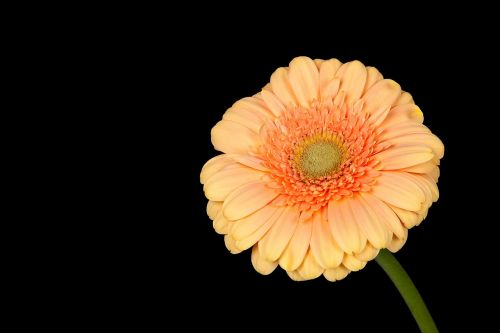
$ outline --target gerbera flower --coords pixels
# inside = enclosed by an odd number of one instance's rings
[[[385,79],[375,67],[365,67],[359,60],[343,64],[336,59],[322,60],[299,57],[292,60],[289,67],[277,69],[266,86],[254,96],[239,100],[223,115],[223,119],[212,129],[211,136],[214,148],[224,153],[209,160],[202,169],[201,178],[208,201],[207,212],[217,232],[224,235],[225,244],[232,254],[252,248],[252,264],[260,274],[270,274],[279,264],[293,280],[307,280],[323,275],[330,281],[340,280],[352,271],[360,270],[384,248],[394,252],[400,250],[407,238],[408,230],[424,219],[431,204],[438,199],[439,160],[443,157],[444,149],[442,142],[423,124],[423,115],[409,93],[403,91],[395,81]]]

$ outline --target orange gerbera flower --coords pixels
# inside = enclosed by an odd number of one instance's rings
[[[254,96],[237,101],[224,115],[222,119],[211,131],[214,148],[224,153],[209,160],[202,169],[201,178],[208,201],[207,211],[217,232],[225,235],[226,247],[234,254],[252,247],[252,264],[258,272],[269,275],[279,264],[293,280],[308,280],[323,275],[330,281],[340,280],[350,272],[360,270],[385,247],[395,253],[406,242],[408,230],[424,219],[430,206],[438,197],[439,160],[444,156],[443,143],[422,124],[423,115],[408,92],[403,92],[396,82],[386,79],[373,67],[365,67],[359,60],[343,64],[336,59],[322,60],[299,57],[292,60],[289,67],[277,69],[261,92]]]

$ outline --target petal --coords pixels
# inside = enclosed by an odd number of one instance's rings
[[[218,201],[222,201],[226,199],[230,192],[245,184],[261,179],[264,173],[251,168],[249,168],[239,164],[233,164],[219,171],[208,179],[204,186],[205,196],[211,200]]]
[[[365,92],[369,90],[373,85],[379,81],[381,81],[383,78],[382,74],[374,67],[368,66],[367,68],[366,66],[367,76],[366,81],[364,89]]]
[[[299,282],[301,281],[305,281],[305,279],[301,276],[297,270],[295,271],[287,271],[287,275],[293,280]]]
[[[271,87],[274,94],[278,97],[285,107],[292,105],[297,105],[297,101],[290,85],[288,77],[288,70],[282,67],[277,69],[271,76]]]
[[[406,228],[409,229],[413,227],[418,223],[420,222],[418,214],[412,211],[410,211],[393,206],[391,206],[391,207],[398,216],[401,221]]]
[[[409,230],[405,229],[405,235],[402,237],[401,238],[394,236],[392,241],[387,248],[393,253],[399,251],[406,242],[408,237],[408,231]]]
[[[438,169],[438,168],[434,162],[430,161],[425,163],[405,168],[405,171],[408,172],[420,174],[427,174],[432,172],[436,169]]]
[[[254,232],[247,236],[236,241],[236,246],[241,249],[244,250],[248,249],[259,241],[281,216],[284,210],[285,209],[280,207],[274,209],[273,213],[270,218],[260,225]]]
[[[413,211],[417,211],[420,210],[421,206],[425,199],[424,193],[422,191],[418,186],[402,173],[392,172],[382,172],[380,176],[377,179],[377,184],[372,187],[372,194],[385,202],[395,206],[401,208]]]
[[[313,216],[313,225],[311,241],[310,243],[311,251],[318,263],[325,268],[334,268],[340,265],[342,261],[344,253],[335,242],[331,233],[327,220],[323,219],[319,210]]]
[[[398,145],[403,145],[408,146],[417,144],[426,146],[432,149],[433,153],[440,159],[444,156],[444,145],[438,137],[431,133],[419,133],[415,134],[411,134],[403,135],[387,141],[393,143],[397,146]]]
[[[426,134],[431,133],[429,129],[424,125],[416,122],[410,121],[405,122],[396,124],[390,127],[386,127],[384,131],[379,135],[379,140],[382,142],[389,141],[395,138],[411,134]]]
[[[229,194],[225,200],[223,206],[223,214],[230,220],[237,220],[249,215],[271,202],[279,193],[274,189],[267,187],[266,184],[261,181],[253,181],[241,186]]]
[[[219,234],[223,234],[224,235],[229,233],[229,222],[224,216],[222,212],[221,208],[213,221],[213,227],[215,231]]]
[[[329,83],[323,90],[323,92],[322,99],[331,98],[335,97],[337,94],[339,90],[340,86],[340,79],[336,78],[329,82]]]
[[[233,222],[232,235],[236,240],[240,240],[245,238],[249,236],[256,231],[270,219],[276,212],[277,208],[270,205],[266,205],[257,211],[249,215],[242,219]]]
[[[355,254],[355,257],[360,260],[363,261],[367,262],[375,258],[378,254],[380,250],[374,247],[369,243],[368,242],[365,248],[361,253]],[[390,241],[392,241],[392,235],[391,233],[391,237]]]
[[[350,270],[341,265],[336,268],[324,270],[326,271],[323,274],[326,279],[331,282],[333,282],[341,280],[345,278],[350,272]]]
[[[301,221],[298,223],[294,233],[288,245],[283,253],[279,259],[279,265],[284,269],[288,271],[292,271],[298,268],[301,264],[306,254],[310,242],[312,230],[313,222],[310,218],[309,220]]]
[[[320,89],[320,93],[322,100],[329,95],[326,89],[330,84],[332,80],[334,80],[336,72],[342,64],[339,60],[335,59],[332,59],[325,61],[321,64],[319,72]],[[337,81],[340,83],[340,80]]]
[[[358,271],[365,267],[367,263],[368,262],[360,260],[353,255],[347,254],[344,257],[343,261],[343,265],[348,269],[352,271]]]
[[[273,119],[274,116],[265,103],[261,97],[257,96],[258,97],[247,97],[239,100],[233,104],[232,108],[237,109],[246,110],[258,115],[259,118],[264,120],[269,119]]]
[[[261,128],[265,121],[265,119],[262,119],[258,114],[247,109],[239,108],[234,108],[234,107],[227,110],[223,115],[223,119],[226,120],[238,123],[246,127],[252,131],[258,134]]]
[[[346,103],[352,103],[358,100],[361,96],[364,90],[365,85],[366,81],[367,75],[366,67],[360,62],[356,60],[344,64],[340,67],[339,72],[341,73],[338,77],[341,79],[340,90],[345,92],[346,96]]]
[[[264,166],[264,161],[261,159],[257,157],[248,155],[244,155],[230,154],[230,158],[235,161],[246,166],[257,170],[262,171],[268,172],[269,170],[268,168]]]
[[[316,278],[323,274],[324,270],[315,260],[310,250],[309,250],[306,255],[302,264],[297,270],[301,277],[305,280],[315,279]]]
[[[261,142],[260,137],[254,132],[247,127],[235,122],[227,120],[221,120],[212,128],[211,135],[211,140],[215,149],[226,153],[244,154],[255,149]]]
[[[382,129],[390,127],[400,123],[410,122],[414,122],[423,123],[423,114],[418,106],[412,103],[409,104],[404,104],[391,108],[391,109],[381,125]]]
[[[273,272],[278,265],[277,261],[271,262],[273,261],[268,261],[265,257],[261,255],[258,248],[258,244],[256,244],[252,249],[251,260],[252,264],[256,271],[263,275],[268,275]]]
[[[369,193],[364,192],[360,194],[363,197],[365,204],[371,208],[379,218],[380,221],[384,222],[387,227],[395,234],[399,237],[404,237],[404,228],[398,217],[392,209],[386,203],[379,199],[375,196]]]
[[[310,102],[319,98],[319,72],[314,62],[309,57],[296,57],[290,62],[289,77],[290,84],[298,101],[303,107],[310,107]]]
[[[362,251],[366,244],[366,237],[361,232],[356,224],[355,219],[348,203],[349,199],[344,199],[342,200],[330,201],[328,205],[328,220],[330,229],[334,239],[341,249],[347,253],[357,253]]]
[[[236,246],[235,241],[230,235],[225,235],[224,237],[224,241],[227,249],[233,254],[237,254],[242,252],[242,250],[241,250]]]
[[[434,156],[432,149],[423,145],[416,143],[415,145],[407,146],[393,146],[375,155],[376,158],[381,162],[382,170],[396,170],[405,168],[430,161]]]
[[[211,220],[214,220],[219,212],[221,207],[222,207],[222,202],[211,201],[210,199],[207,204],[207,210],[206,208],[207,214]]]
[[[402,93],[398,98],[394,104],[394,106],[411,103],[414,104],[414,101],[411,95],[407,92],[402,92]]]
[[[273,115],[277,117],[281,115],[281,114],[285,109],[285,107],[278,97],[271,91],[266,90],[262,90],[261,95],[264,101],[269,109],[273,114]]]
[[[399,84],[392,80],[384,79],[376,83],[367,91],[363,97],[364,103],[364,110],[369,114],[373,114],[381,110],[385,110],[391,106],[401,94],[401,90]]]
[[[379,249],[381,248],[385,248],[392,238],[392,233],[379,218],[376,213],[368,204],[360,194],[348,201],[349,204],[353,213],[352,215],[359,228],[362,233],[373,246]]]
[[[280,217],[274,224],[268,232],[259,243],[260,250],[267,259],[271,261],[277,261],[290,241],[297,227],[299,216],[299,211],[297,206],[287,206],[284,210],[283,214]]]
[[[209,178],[227,166],[233,164],[234,166],[234,161],[226,154],[222,154],[212,158],[206,162],[201,171],[200,176],[200,183],[205,184]]]

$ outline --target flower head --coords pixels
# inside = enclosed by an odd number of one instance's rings
[[[350,272],[360,270],[385,247],[394,252],[400,249],[407,239],[408,230],[424,219],[431,204],[438,199],[437,181],[439,174],[439,162],[445,150],[442,143],[423,123],[423,115],[408,92],[403,92],[396,82],[386,79],[373,67],[365,67],[359,60],[343,64],[336,59],[322,60],[299,57],[292,60],[289,67],[277,69],[259,94],[237,101],[211,131],[214,148],[224,153],[209,160],[202,169],[201,178],[208,199],[207,212],[217,232],[225,235],[226,247],[234,254],[252,247],[252,264],[258,272],[269,275],[279,264],[293,280],[308,280],[323,275],[330,281],[340,280]]]

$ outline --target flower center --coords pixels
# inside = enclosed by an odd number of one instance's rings
[[[314,138],[305,141],[296,151],[295,160],[296,166],[307,178],[318,178],[327,176],[337,171],[343,160],[344,151],[340,145],[335,140],[323,138],[318,139]]]

